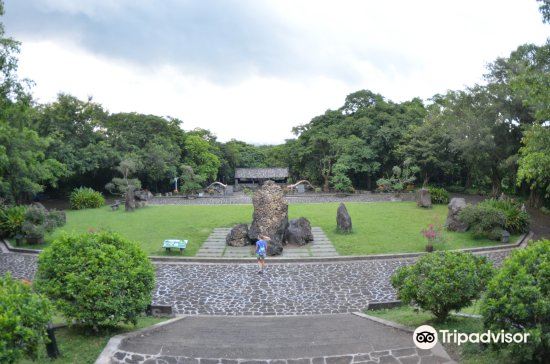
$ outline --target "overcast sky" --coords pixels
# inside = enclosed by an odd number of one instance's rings
[[[415,97],[426,99],[435,94],[481,82],[487,64],[499,56],[506,56],[521,43],[543,44],[550,26],[542,24],[536,0],[411,0],[393,1],[367,0],[352,1],[288,0],[259,1],[207,0],[6,0],[6,14],[3,20],[8,34],[22,41],[19,75],[35,81],[34,95],[41,102],[51,102],[60,91],[82,98],[91,96],[111,112],[132,111],[181,118],[186,130],[198,127],[210,129],[222,142],[234,138],[253,143],[279,143],[292,136],[290,129],[331,108],[341,107],[347,94],[360,89],[369,89],[395,101],[403,101]]]

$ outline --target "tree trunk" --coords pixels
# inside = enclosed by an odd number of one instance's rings
[[[493,170],[492,177],[491,175],[492,185],[492,195],[493,197],[497,197],[500,195],[501,191],[501,181],[499,176],[497,172]]]
[[[429,180],[429,176],[427,172],[425,172],[424,175],[423,187],[427,187]]]
[[[329,175],[323,175],[324,182],[323,185],[323,192],[329,192]]]
[[[367,188],[370,192],[372,189],[372,179],[370,175],[367,175]]]
[[[538,208],[542,206],[542,200],[541,195],[538,190],[534,189],[531,189],[530,192],[529,197],[527,202],[529,206],[536,208]]]

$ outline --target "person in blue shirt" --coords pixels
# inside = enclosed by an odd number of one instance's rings
[[[259,267],[259,269],[258,274],[262,274],[265,267],[265,260],[267,253],[267,249],[268,241],[271,239],[267,236],[264,236],[260,235],[259,238],[260,238],[256,243],[256,255]]]

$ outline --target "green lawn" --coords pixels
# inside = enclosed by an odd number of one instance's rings
[[[23,360],[19,361],[18,364],[44,363],[65,364],[81,364],[94,363],[97,358],[111,337],[122,333],[136,330],[142,328],[147,327],[166,320],[165,318],[140,317],[136,326],[130,325],[121,325],[116,329],[97,335],[92,335],[83,331],[76,327],[69,327],[61,328],[55,331],[56,338],[61,356],[57,359],[53,361],[48,358],[46,352],[45,347],[41,350],[37,361]]]
[[[457,330],[459,332],[469,333],[478,332],[484,332],[481,319],[451,316],[444,323],[436,323],[433,316],[429,312],[417,311],[410,306],[404,305],[392,309],[374,310],[369,310],[365,311],[366,314],[402,324],[413,329],[424,324],[430,325],[437,329]],[[478,344],[468,343],[460,346],[450,343],[444,344],[445,348],[451,357],[462,364],[483,364],[502,363],[500,364],[515,363],[507,355],[505,351],[499,353],[491,350]],[[477,311],[478,304],[474,303],[471,308],[466,308],[461,312],[468,312]]]
[[[63,231],[74,232],[83,232],[97,230],[107,230],[116,231],[127,237],[140,243],[144,250],[151,255],[166,255],[161,247],[162,241],[168,238],[178,238],[190,240],[184,256],[193,256],[215,227],[231,227],[238,223],[251,223],[253,209],[251,205],[220,205],[212,206],[190,205],[169,205],[167,206],[151,206],[128,213],[121,210],[112,212],[109,207],[76,211],[67,211],[67,225],[47,236],[45,241],[50,242]],[[337,203],[313,204],[289,204],[289,218],[305,217],[310,220],[312,226],[319,226],[324,230],[341,255],[360,255],[405,252],[419,252],[424,250],[426,242],[420,231],[434,221],[445,222],[447,207],[439,204],[430,209],[418,208],[414,202],[380,202],[378,203],[346,203],[347,207],[353,221],[353,232],[349,234],[337,234],[336,229],[336,217]],[[493,241],[473,239],[469,233],[446,233],[446,242],[436,246],[438,250],[493,245],[497,243]],[[171,255],[179,255],[178,251]]]

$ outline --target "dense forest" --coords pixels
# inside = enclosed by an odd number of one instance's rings
[[[503,192],[525,196],[534,205],[549,204],[550,193],[550,39],[543,45],[523,44],[507,57],[497,59],[487,66],[484,84],[435,95],[430,100],[413,99],[398,104],[370,90],[361,90],[348,95],[339,109],[330,110],[293,129],[295,137],[280,145],[257,146],[236,140],[221,143],[211,131],[201,129],[187,130],[180,119],[133,113],[111,113],[91,99],[81,100],[68,94],[60,94],[53,103],[39,104],[32,99],[32,82],[17,78],[19,42],[6,36],[3,26],[0,35],[0,198],[9,201],[26,201],[45,191],[51,195],[65,196],[75,187],[86,186],[103,191],[111,179],[126,173],[140,181],[141,186],[155,192],[172,190],[172,179],[191,169],[203,185],[213,181],[231,182],[236,167],[289,167],[292,180],[307,179],[326,190],[376,189],[380,178],[390,178],[406,170],[415,175],[417,184],[444,186],[450,190],[496,194]],[[543,21],[550,24],[549,1],[541,1]],[[121,173],[121,165],[131,166]]]

